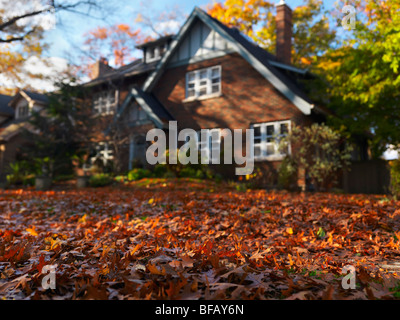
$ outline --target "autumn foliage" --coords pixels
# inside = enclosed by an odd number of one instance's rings
[[[227,186],[186,180],[153,180],[128,187],[81,191],[74,190],[39,192],[19,190],[2,192],[0,199],[1,214],[0,231],[0,297],[8,299],[276,299],[396,299],[399,294],[399,275],[385,268],[397,257],[400,243],[400,213],[397,202],[376,196],[356,196],[325,194],[296,194],[260,191],[238,192]],[[46,290],[41,288],[42,269],[45,265],[57,265],[56,290]],[[348,264],[357,268],[357,289],[345,290],[341,287],[342,270]]]

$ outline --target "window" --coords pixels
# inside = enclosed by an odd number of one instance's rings
[[[258,124],[251,126],[254,130],[254,156],[255,160],[281,160],[285,155],[290,154],[290,146],[287,146],[287,150],[279,150],[279,146],[280,142],[283,137],[287,136],[290,130],[290,121],[282,121],[280,122],[274,122],[262,124]]]
[[[152,62],[158,60],[160,60],[162,56],[163,56],[167,49],[167,44],[164,44],[166,45],[152,47],[148,47],[146,50],[146,61],[148,62]]]
[[[198,133],[198,150],[201,157],[202,163],[215,164],[217,163],[218,159],[220,159],[221,145],[221,129],[212,129],[201,132],[200,130]]]
[[[108,163],[114,159],[112,147],[106,142],[103,142],[99,143],[95,146],[90,159],[92,164],[99,160],[100,161],[106,166]]]
[[[199,98],[219,95],[221,92],[221,66],[218,66],[209,68],[198,70],[188,73],[186,79],[186,99],[194,99]]]
[[[115,111],[117,104],[117,91],[113,90],[109,91],[106,91],[98,93],[94,96],[93,102],[94,106],[94,110],[96,114],[108,115],[113,113]]]
[[[30,113],[30,109],[28,105],[26,104],[25,104],[17,107],[16,114],[16,118],[19,119],[23,119],[29,117]]]

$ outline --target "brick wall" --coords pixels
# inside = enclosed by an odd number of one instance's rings
[[[206,128],[248,129],[252,123],[260,123],[281,120],[291,120],[299,124],[308,121],[307,117],[285,97],[279,92],[245,60],[238,54],[232,54],[223,57],[198,63],[166,70],[153,91],[158,98],[176,119],[180,128],[191,128],[195,129]],[[205,100],[188,102],[182,102],[185,98],[185,84],[187,72],[218,65],[222,65],[222,96]]]
[[[189,128],[198,129],[224,128],[245,130],[250,128],[251,124],[285,120],[289,120],[298,125],[307,125],[313,121],[306,116],[246,61],[238,54],[231,54],[226,56],[190,65],[167,69],[154,89],[153,92],[175,118],[180,129]],[[186,73],[195,70],[217,65],[222,65],[222,93],[220,97],[197,101],[183,102],[185,98],[185,89]],[[277,171],[281,162],[277,161],[269,162],[255,162],[255,167],[261,169],[264,174],[264,185],[275,186],[277,182]],[[231,176],[234,170],[228,170]]]

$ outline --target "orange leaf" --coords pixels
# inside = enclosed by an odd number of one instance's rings
[[[147,268],[151,274],[160,275],[166,275],[166,271],[165,268],[162,268],[162,270],[159,270],[156,266],[151,264],[150,262],[147,266]]]

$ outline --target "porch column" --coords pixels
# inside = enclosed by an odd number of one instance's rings
[[[128,167],[129,171],[133,170],[133,164],[135,153],[135,146],[134,135],[130,135],[129,142],[129,160]]]

